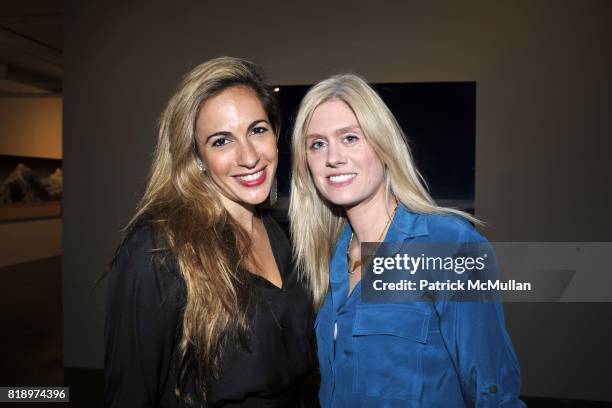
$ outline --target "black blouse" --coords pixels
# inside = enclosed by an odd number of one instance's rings
[[[104,407],[187,407],[184,402],[176,400],[174,389],[176,384],[175,357],[182,332],[183,311],[186,303],[185,287],[175,262],[156,263],[152,254],[154,240],[151,226],[143,225],[134,230],[120,251],[113,271],[110,275],[105,327],[105,388]],[[291,252],[288,240],[276,222],[268,214],[262,217],[283,283],[280,289],[262,277],[251,275],[257,295],[249,339],[249,352],[236,344],[229,345],[224,354],[220,379],[209,382],[207,406],[287,407],[300,405],[302,380],[313,370],[312,340],[314,315],[310,299],[291,262]]]

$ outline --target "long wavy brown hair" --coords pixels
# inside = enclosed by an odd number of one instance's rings
[[[229,57],[221,57],[199,65],[187,74],[170,100],[160,118],[158,140],[144,193],[134,216],[126,228],[126,236],[140,223],[145,222],[152,226],[155,235],[161,238],[162,244],[154,252],[164,258],[169,255],[175,258],[186,287],[187,298],[184,312],[182,337],[178,346],[176,396],[187,401],[194,400],[187,391],[192,381],[203,402],[207,396],[206,384],[209,379],[219,377],[223,352],[230,340],[246,346],[249,329],[249,317],[254,303],[246,265],[256,263],[250,256],[251,245],[247,232],[234,221],[222,204],[217,187],[199,168],[195,137],[196,118],[204,102],[231,86],[244,86],[253,90],[261,101],[274,132],[278,135],[280,120],[279,108],[257,65],[245,60]]]

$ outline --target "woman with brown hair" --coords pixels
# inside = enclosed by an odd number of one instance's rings
[[[257,207],[270,196],[278,160],[277,139],[280,117],[277,104],[254,64],[241,59],[225,57],[212,60],[195,68],[186,76],[161,116],[159,138],[145,191],[114,261],[110,277],[105,334],[105,406],[119,407],[246,406],[300,406],[301,381],[312,369],[310,341],[313,322],[312,302],[292,266],[290,246],[280,227]]]

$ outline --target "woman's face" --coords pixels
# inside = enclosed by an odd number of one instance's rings
[[[196,122],[196,141],[199,154],[206,172],[220,189],[224,205],[228,208],[237,204],[250,206],[262,203],[268,196],[277,166],[278,157],[276,137],[260,100],[252,89],[241,86],[233,86],[206,101],[199,112]]]
[[[306,132],[307,162],[316,186],[322,195],[333,204],[340,205],[347,209],[365,203],[384,198],[384,169],[383,165],[374,151],[367,141],[357,119],[352,110],[346,103],[337,99],[331,99],[319,105],[314,111]]]

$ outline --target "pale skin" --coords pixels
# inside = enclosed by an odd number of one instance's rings
[[[353,262],[361,259],[360,242],[376,242],[383,239],[391,216],[397,204],[393,198],[386,200],[384,190],[384,166],[368,142],[352,109],[340,99],[331,99],[320,104],[314,111],[306,132],[307,161],[316,186],[323,196],[332,203],[343,207],[354,234],[348,253]],[[357,267],[349,277],[349,295],[361,278],[361,268]]]
[[[276,138],[264,108],[256,93],[248,87],[234,86],[207,100],[198,114],[196,122],[196,139],[197,149],[206,175],[212,179],[218,189],[222,203],[232,217],[250,234],[252,259],[258,263],[250,262],[247,266],[250,271],[264,278],[277,287],[282,287],[282,279],[273,255],[269,239],[262,220],[256,215],[256,205],[261,203],[268,197],[278,162],[278,154]]]
[[[381,190],[376,192],[376,196],[372,197],[371,202],[364,202],[362,206],[356,206],[346,210],[347,217],[355,235],[348,251],[350,259],[354,262],[361,259],[361,242],[376,242],[379,240],[384,240],[384,235],[388,229],[387,224],[389,220],[390,216],[387,212],[389,208],[394,211],[396,204],[394,200],[385,204],[384,189],[381,185]],[[361,280],[361,266],[358,266],[349,277],[349,295],[355,286]],[[379,238],[383,235],[382,239]]]

